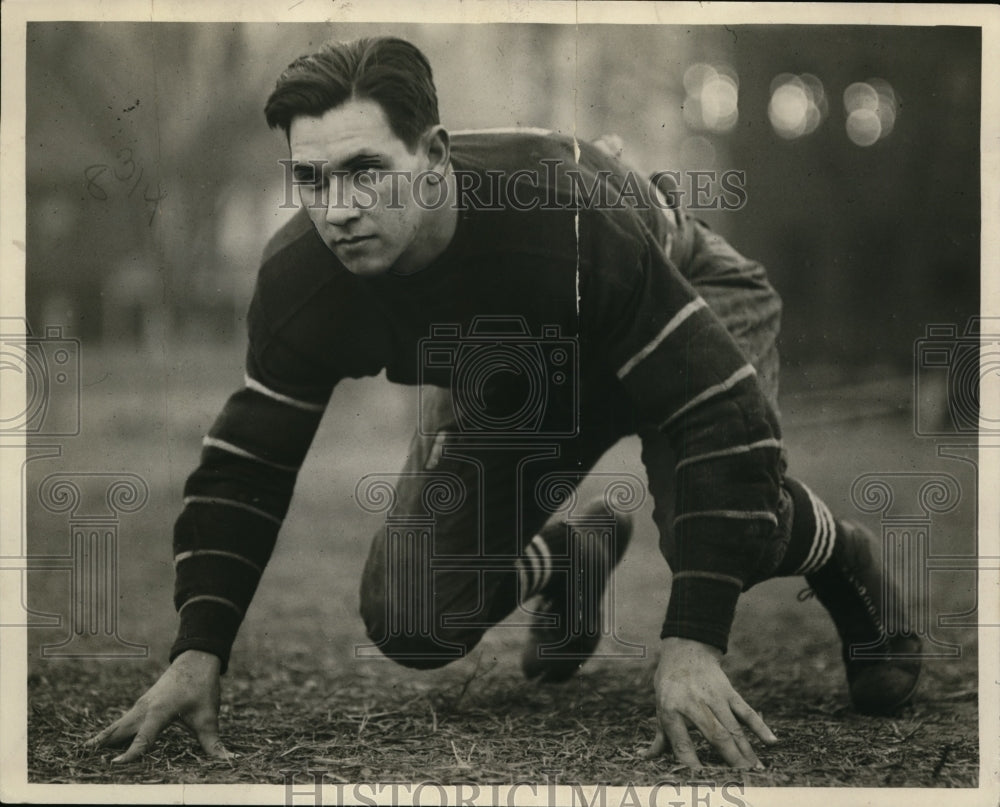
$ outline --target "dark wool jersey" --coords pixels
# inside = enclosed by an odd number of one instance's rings
[[[455,134],[452,141],[452,165],[465,202],[451,243],[433,263],[411,276],[355,277],[325,246],[302,209],[266,248],[248,318],[249,339],[244,387],[231,396],[205,440],[201,462],[185,484],[184,509],[175,525],[176,605],[182,622],[170,659],[189,648],[213,652],[227,666],[231,645],[271,554],[300,468],[335,385],[343,378],[385,374],[394,382],[448,384],[448,375],[437,377],[420,352],[433,327],[447,325],[451,332],[468,336],[477,317],[517,318],[532,337],[554,333],[579,345],[580,401],[572,397],[573,383],[553,390],[552,416],[562,423],[578,404],[583,423],[587,417],[587,389],[618,387],[629,402],[636,423],[664,431],[676,457],[675,531],[677,550],[670,601],[662,635],[691,638],[725,649],[734,609],[746,575],[765,552],[775,529],[783,463],[778,422],[746,357],[686,278],[706,269],[684,236],[684,221],[616,162],[591,145],[546,133],[524,132]],[[483,396],[504,412],[506,390],[487,388]]]

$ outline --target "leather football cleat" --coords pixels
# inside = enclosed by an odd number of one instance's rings
[[[522,670],[527,678],[552,683],[568,680],[595,651],[604,632],[602,606],[603,595],[614,569],[621,560],[632,534],[632,518],[625,514],[610,514],[602,497],[587,504],[580,515],[572,518],[571,524],[564,520],[555,520],[546,524],[540,532],[557,567],[540,593],[540,601],[532,609],[535,613],[522,659]]]
[[[806,580],[833,619],[842,642],[842,657],[845,664],[851,702],[858,712],[870,715],[891,715],[910,701],[917,686],[921,667],[919,637],[902,628],[908,626],[900,611],[902,600],[897,583],[884,575],[881,550],[875,537],[862,526],[849,521],[838,521],[836,542],[830,560],[816,572],[806,575]],[[888,624],[888,616],[903,624]]]

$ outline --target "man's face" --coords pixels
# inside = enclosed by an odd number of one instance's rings
[[[442,188],[429,183],[426,175],[415,186],[413,181],[432,166],[424,142],[419,143],[413,153],[392,131],[381,105],[368,99],[352,99],[318,117],[297,116],[290,125],[289,142],[295,177],[300,184],[300,198],[321,238],[349,271],[360,276],[380,275],[392,269],[411,272],[423,266],[412,266],[414,256],[420,253],[421,238],[428,221],[427,205],[434,205]],[[417,200],[426,200],[423,206]]]

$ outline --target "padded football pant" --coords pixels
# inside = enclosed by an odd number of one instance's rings
[[[673,493],[675,460],[665,437],[657,431],[638,431],[622,387],[614,376],[581,383],[578,432],[571,438],[517,435],[493,440],[472,437],[458,428],[450,392],[439,388],[422,388],[420,422],[401,473],[383,485],[359,486],[359,495],[385,504],[385,525],[375,535],[361,581],[361,611],[369,637],[382,654],[413,667],[438,667],[467,653],[489,629],[519,606],[520,594],[515,562],[560,503],[559,492],[574,488],[607,450],[624,436],[638,433],[662,551],[669,564],[673,554]],[[687,241],[673,247],[697,252],[696,273],[688,277],[755,367],[766,395],[776,408],[778,377],[777,339],[782,305],[760,265],[746,260],[717,235],[698,223],[691,223]],[[748,585],[770,577],[782,559],[790,530],[790,513],[775,534],[774,548],[759,569],[748,570]],[[627,489],[638,477],[625,474],[608,476],[607,483],[629,498]]]

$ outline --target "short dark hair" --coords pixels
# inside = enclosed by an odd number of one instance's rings
[[[427,128],[439,123],[437,99],[430,65],[423,53],[413,44],[397,37],[374,37],[345,42],[329,42],[318,52],[302,56],[291,63],[281,75],[265,106],[265,115],[270,128],[280,128],[288,136],[292,120],[298,116],[317,117],[353,98],[369,99],[381,104],[394,134],[412,150]]]

